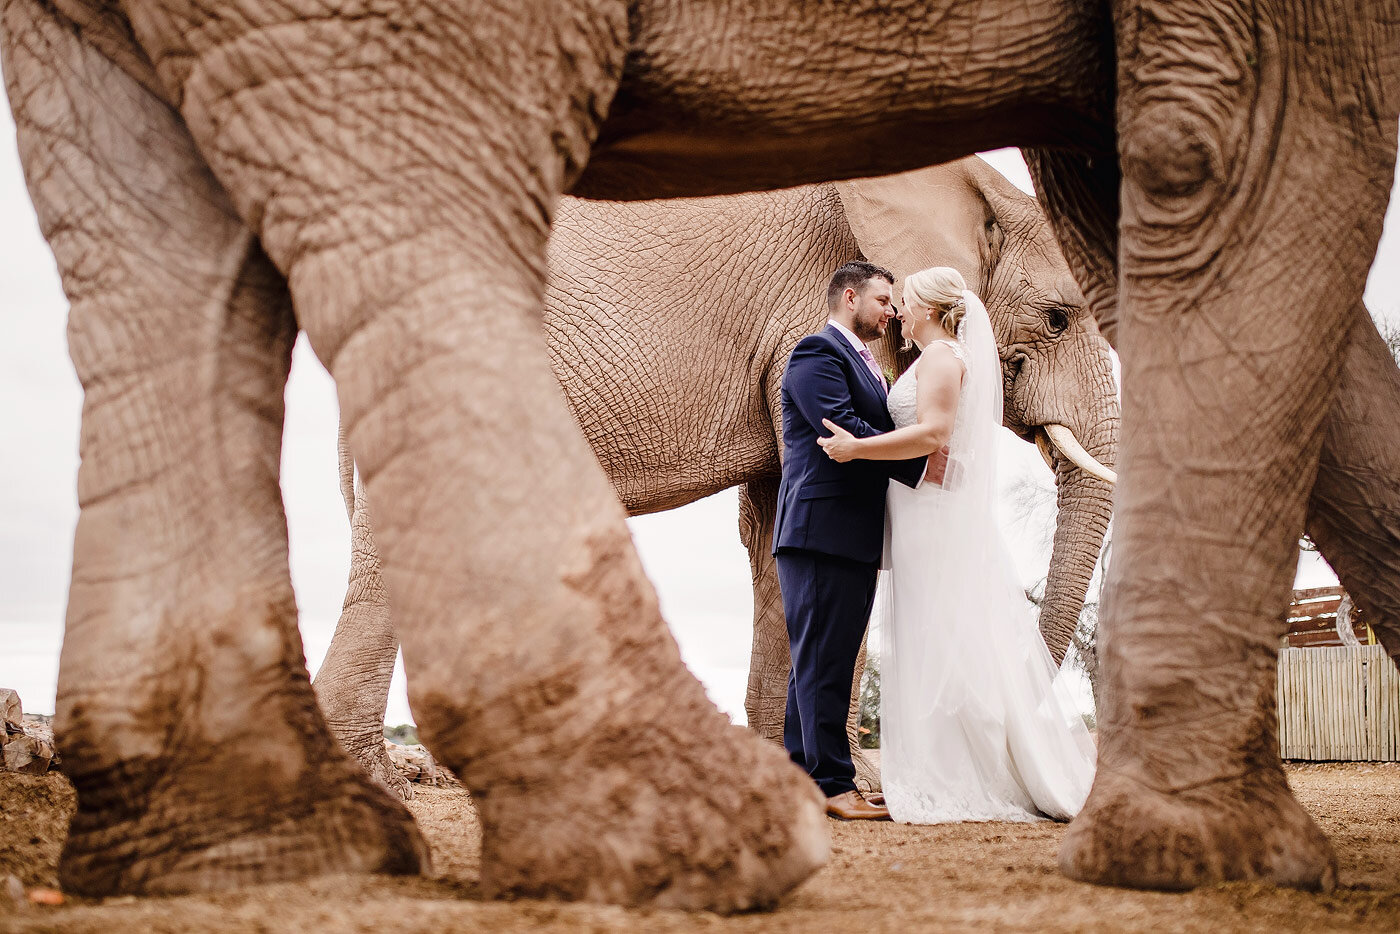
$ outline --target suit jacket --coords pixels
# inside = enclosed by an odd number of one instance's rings
[[[927,457],[901,461],[854,460],[841,464],[831,460],[816,442],[829,434],[821,419],[829,419],[859,438],[891,431],[894,426],[888,414],[885,389],[850,343],[837,329],[829,325],[822,332],[803,338],[792,352],[783,375],[781,395],[784,450],[772,552],[795,548],[874,564],[881,559],[884,536],[885,496],[890,477],[915,487],[924,473]]]

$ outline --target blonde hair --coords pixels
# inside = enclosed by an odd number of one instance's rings
[[[950,334],[956,334],[967,308],[962,293],[967,289],[961,273],[951,267],[932,267],[909,275],[903,282],[903,299],[906,305],[929,309],[937,314],[940,325]]]

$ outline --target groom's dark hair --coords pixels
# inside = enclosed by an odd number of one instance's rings
[[[848,262],[837,269],[830,280],[826,297],[828,310],[834,312],[838,306],[844,290],[852,287],[858,295],[862,293],[865,283],[873,278],[881,278],[893,285],[895,280],[893,275],[889,270],[864,260]]]

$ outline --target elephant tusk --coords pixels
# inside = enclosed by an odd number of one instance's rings
[[[1070,429],[1061,424],[1048,424],[1043,426],[1043,430],[1053,444],[1067,459],[1090,475],[1115,485],[1117,481],[1116,473],[1103,465],[1085,450]]]
[[[1045,462],[1053,473],[1055,469],[1053,447],[1048,435],[1043,431],[1033,433],[1034,441],[1038,450]]]

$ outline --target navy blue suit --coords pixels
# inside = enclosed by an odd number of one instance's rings
[[[894,429],[886,407],[886,390],[839,330],[831,326],[799,342],[785,368],[781,393],[784,453],[773,541],[792,657],[783,743],[793,760],[804,767],[829,797],[854,789],[854,770],[845,729],[855,663],[869,618],[883,545],[886,488],[891,477],[913,487],[923,474],[927,460],[832,462],[815,440],[831,433],[821,425],[825,417],[860,438]]]

